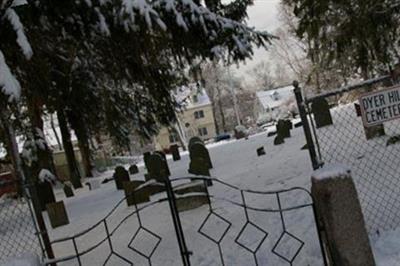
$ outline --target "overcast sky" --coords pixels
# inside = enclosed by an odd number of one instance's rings
[[[249,26],[254,26],[258,30],[265,30],[269,32],[273,32],[279,25],[278,14],[278,5],[281,0],[255,0],[254,5],[249,8],[248,11],[249,18],[248,22]],[[253,67],[259,62],[263,60],[268,60],[268,51],[261,49],[256,51],[253,60],[247,60],[246,65],[242,64],[238,70],[235,66],[235,71],[241,74],[245,75],[247,71]]]

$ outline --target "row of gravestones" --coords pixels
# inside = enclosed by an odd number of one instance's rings
[[[152,153],[148,152],[143,154],[144,161],[147,172],[145,175],[145,181],[130,181],[129,176],[120,167],[118,171],[122,174],[116,174],[114,178],[118,189],[124,189],[127,203],[129,206],[150,201],[150,196],[165,191],[164,183],[166,178],[169,178],[170,172],[165,154],[159,151]],[[210,202],[206,192],[206,187],[212,185],[211,179],[207,181],[205,186],[204,181],[192,180],[192,182],[175,186],[173,189],[178,196],[176,200],[178,211],[183,211],[199,207]],[[189,173],[196,175],[209,176],[212,165],[209,153],[201,139],[195,137],[190,140],[189,145],[189,152],[190,158]],[[178,146],[171,146],[170,150],[175,161],[180,159]],[[203,192],[204,195],[199,194],[182,197],[178,195],[183,195],[192,192]],[[148,182],[153,179],[156,182]]]

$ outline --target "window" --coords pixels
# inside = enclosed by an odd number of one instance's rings
[[[202,110],[198,110],[200,111],[195,111],[194,114],[195,119],[205,118],[204,117],[204,111]]]
[[[198,101],[198,96],[197,95],[193,95],[192,97],[193,103],[197,103]]]
[[[175,133],[170,133],[169,138],[170,143],[175,143],[179,141],[178,138],[177,134]]]
[[[202,128],[199,128],[198,131],[199,135],[202,136],[207,136],[208,134],[208,132],[206,127]]]

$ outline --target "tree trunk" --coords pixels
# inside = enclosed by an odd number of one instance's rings
[[[70,180],[74,188],[81,188],[82,186],[80,179],[80,174],[78,169],[75,155],[72,143],[71,142],[71,135],[68,126],[66,118],[64,112],[60,107],[57,111],[57,116],[61,133],[64,150],[67,161],[70,176]]]
[[[51,127],[53,131],[55,137],[58,145],[59,146],[59,150],[63,150],[63,148],[59,137],[54,124],[53,114],[50,114],[50,121]]]
[[[92,174],[93,167],[91,157],[91,152],[89,144],[89,138],[88,131],[85,125],[80,116],[76,115],[69,111],[68,116],[70,124],[76,135],[78,142],[78,146],[81,154],[83,166],[84,167],[85,177],[93,177],[93,172]]]
[[[219,127],[219,126],[216,119],[216,106],[214,100],[212,102],[212,112],[214,120],[214,124],[216,129],[217,136],[218,135],[221,133]]]
[[[226,132],[226,127],[225,116],[223,110],[221,98],[221,91],[219,87],[217,88],[218,96],[218,102],[219,112],[221,117],[221,121],[222,127],[223,132]]]

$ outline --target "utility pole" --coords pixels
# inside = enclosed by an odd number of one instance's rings
[[[233,87],[233,82],[230,70],[230,65],[227,66],[228,77],[230,85],[230,89],[232,94],[234,106],[234,109],[237,122],[237,125],[241,125],[237,103],[237,100],[235,91]]]

